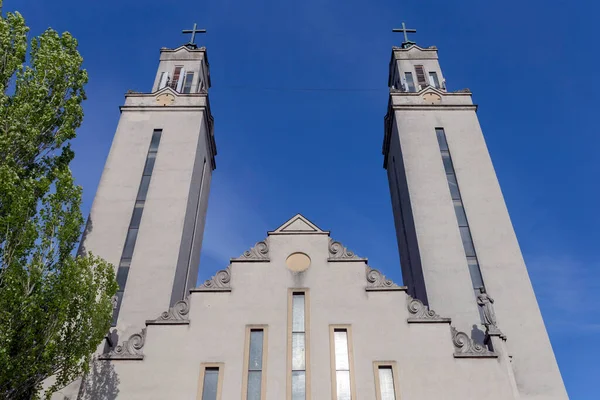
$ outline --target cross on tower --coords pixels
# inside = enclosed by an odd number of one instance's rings
[[[398,33],[401,32],[404,34],[404,41],[402,44],[403,47],[410,44],[415,44],[415,42],[410,41],[407,34],[410,33],[417,33],[416,29],[407,29],[404,22],[402,22],[402,28],[396,28],[391,31]]]
[[[196,33],[206,33],[206,29],[197,29],[197,25],[195,22],[192,30],[183,30],[182,33],[185,34],[192,34],[189,44],[195,45],[195,37]]]

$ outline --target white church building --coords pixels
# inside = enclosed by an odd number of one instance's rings
[[[149,93],[128,93],[84,234],[83,247],[113,264],[120,289],[114,301],[113,327],[98,351],[89,374],[58,393],[53,399],[310,400],[560,400],[568,398],[489,154],[469,89],[448,92],[435,47],[421,47],[405,37],[402,47],[393,47],[389,67],[389,100],[383,137],[383,167],[387,172],[405,287],[395,284],[369,265],[366,255],[354,253],[323,227],[299,214],[260,237],[204,283],[196,285],[200,253],[217,149],[208,92],[211,85],[207,51],[191,42],[175,49],[161,48],[157,75]]]

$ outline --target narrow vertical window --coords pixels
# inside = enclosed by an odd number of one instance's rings
[[[439,81],[437,74],[438,73],[431,71],[433,72],[429,72],[429,81],[430,85],[434,87],[439,89],[440,88]]]
[[[244,377],[243,384],[245,395],[244,400],[264,400],[266,393],[266,377],[265,373],[266,365],[266,327],[256,327],[248,326],[246,336],[247,347],[245,355],[245,363],[247,367],[246,375]]]
[[[181,66],[176,66],[174,70],[172,79],[169,84],[169,85],[172,89],[177,90],[178,85],[181,75],[183,67]]]
[[[223,363],[215,363],[213,364],[205,364],[201,365],[201,369],[197,395],[197,400],[221,400],[222,382],[222,375]]]
[[[293,293],[292,300],[292,338],[291,342],[292,346],[291,352],[292,388],[292,400],[304,400],[306,397],[306,358],[305,313],[305,294],[300,292],[298,293]]]
[[[479,288],[484,287],[484,284],[469,226],[467,216],[464,207],[451,157],[444,129],[442,128],[435,128],[436,135],[440,150],[450,192],[453,203],[458,226],[466,257],[475,297],[479,294]]]
[[[406,72],[405,74],[405,78],[407,86],[406,90],[409,92],[415,92],[416,90],[412,72]]]
[[[184,83],[182,92],[185,93],[190,93],[191,91],[194,74],[193,72],[188,72],[185,77],[185,81]]]
[[[396,385],[397,384],[395,363],[393,360],[389,362],[374,362],[374,368],[376,392],[376,400],[399,400],[400,398],[399,391]]]
[[[425,75],[425,71],[423,65],[415,65],[415,69],[417,80],[418,86],[419,84],[419,91],[427,86],[428,86]]]
[[[154,129],[149,148],[145,162],[140,184],[134,207],[117,272],[117,279],[119,286],[115,299],[113,301],[113,317],[112,326],[116,326],[131,262],[138,234],[151,177],[154,168],[156,156],[162,133],[162,129]]]
[[[354,400],[355,398],[351,368],[352,364],[349,335],[349,327],[343,327],[330,326],[331,331],[332,359],[332,381],[333,400]]]

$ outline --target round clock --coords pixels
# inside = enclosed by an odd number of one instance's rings
[[[427,93],[423,95],[423,100],[428,104],[439,104],[441,101],[441,96],[435,93]]]
[[[168,93],[164,93],[156,97],[156,101],[159,105],[166,106],[170,105],[175,101],[175,97],[172,94]]]

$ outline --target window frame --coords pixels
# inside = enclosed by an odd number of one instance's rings
[[[261,394],[260,396],[261,400],[266,399],[267,379],[266,381],[267,371],[268,345],[268,325],[260,324],[250,324],[246,326],[245,332],[244,355],[244,368],[242,380],[242,400],[247,400],[248,392],[248,383],[250,368],[249,370],[250,352],[250,344],[251,332],[254,330],[262,330],[263,334],[262,360],[261,379]]]
[[[374,379],[375,385],[376,400],[381,400],[381,387],[379,375],[379,371],[380,367],[390,367],[392,370],[392,374],[394,386],[394,390],[395,400],[401,400],[400,394],[398,370],[396,361],[374,361],[373,364]]]
[[[224,362],[208,362],[206,363],[201,363],[200,368],[198,386],[196,400],[202,400],[203,394],[205,373],[207,368],[218,368],[217,393],[216,399],[221,400],[223,383],[224,367]]]
[[[310,293],[308,288],[288,288],[288,310],[287,333],[287,350],[286,373],[286,378],[287,382],[286,389],[286,400],[292,400],[292,347],[293,321],[292,317],[293,313],[293,295],[296,293],[300,293],[304,294],[304,315],[305,349],[305,400],[311,400],[310,346]]]
[[[353,342],[351,326],[350,324],[329,324],[330,348],[330,358],[331,390],[332,400],[337,400],[337,386],[336,369],[335,346],[334,332],[337,330],[345,330],[347,336],[348,356],[350,383],[351,400],[357,400],[355,381],[355,375],[353,346]]]

